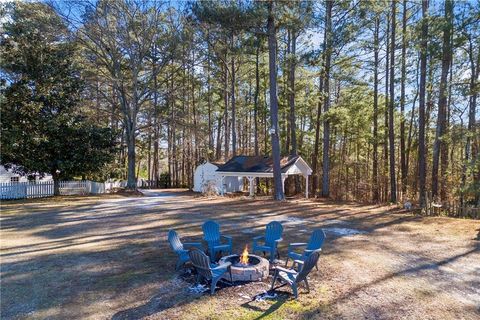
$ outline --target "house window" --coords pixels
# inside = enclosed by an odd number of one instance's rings
[[[11,183],[19,183],[19,177],[18,176],[16,177],[11,177],[10,180]]]

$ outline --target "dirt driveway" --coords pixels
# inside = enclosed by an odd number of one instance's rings
[[[480,319],[480,221],[415,216],[382,207],[294,200],[278,203],[268,200],[233,198],[204,199],[181,190],[167,191],[149,191],[146,197],[128,198],[116,196],[92,197],[72,197],[3,203],[1,210],[1,319],[238,319]],[[285,228],[281,252],[284,257],[289,242],[306,241],[312,228],[321,227],[327,231],[327,240],[321,257],[320,270],[311,272],[311,293],[301,289],[299,300],[293,300],[287,287],[280,288],[277,299],[253,302],[252,297],[268,288],[270,280],[241,286],[220,288],[214,296],[192,292],[189,278],[179,277],[174,271],[175,255],[170,251],[166,242],[166,231],[174,227],[183,239],[192,241],[201,239],[201,224],[207,219],[216,219],[222,226],[222,231],[234,237],[234,251],[240,251],[253,236],[262,233],[265,224],[272,220],[281,220]]]

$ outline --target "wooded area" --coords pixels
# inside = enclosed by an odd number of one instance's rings
[[[281,155],[301,155],[312,166],[311,194],[336,199],[382,202],[416,202],[425,207],[427,196],[441,202],[480,203],[480,165],[477,100],[480,89],[480,3],[476,1],[289,1],[204,1],[171,3],[156,1],[124,0],[101,0],[92,4],[81,1],[6,4],[1,8],[7,17],[2,26],[2,160],[24,165],[30,171],[47,170],[30,162],[23,162],[13,142],[23,129],[19,123],[14,136],[3,124],[20,120],[7,114],[18,112],[18,83],[29,80],[24,74],[29,68],[13,68],[27,63],[21,50],[33,50],[27,45],[17,45],[25,33],[41,33],[46,56],[63,43],[71,45],[70,65],[76,70],[64,76],[81,80],[76,112],[94,125],[115,132],[115,150],[109,162],[104,157],[95,168],[79,174],[89,178],[115,178],[128,180],[128,186],[135,187],[138,177],[175,187],[191,187],[195,167],[204,160],[224,161],[235,155],[266,155],[278,160]],[[54,20],[60,18],[65,30],[61,39],[47,35],[58,33]],[[297,180],[290,182],[289,193],[300,192],[306,187]],[[281,180],[276,178],[275,199],[282,199]],[[35,79],[22,90],[35,90]],[[56,56],[51,63],[65,61],[65,56]],[[33,108],[31,103],[24,103],[22,108]]]

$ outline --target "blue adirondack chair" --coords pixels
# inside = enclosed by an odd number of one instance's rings
[[[317,264],[320,254],[320,250],[314,250],[306,259],[305,261],[295,261],[299,264],[303,265],[299,272],[293,269],[287,269],[282,267],[276,266],[272,283],[270,290],[273,290],[275,281],[279,278],[285,283],[292,287],[293,292],[296,300],[298,297],[298,286],[302,281],[304,282],[308,292],[310,291],[308,282],[307,277],[313,268]]]
[[[216,255],[220,252],[228,252],[230,255],[232,252],[232,237],[223,235],[220,234],[220,227],[218,223],[214,221],[210,220],[204,223],[202,227],[204,235],[204,241],[206,241],[208,245],[208,250],[211,262],[215,262]],[[222,243],[222,239],[226,239],[226,243]]]
[[[282,241],[282,237],[283,227],[280,223],[276,221],[271,221],[266,227],[266,231],[264,236],[258,236],[253,238],[253,244],[252,248],[253,252],[263,251],[264,255],[268,251],[270,255],[270,262],[274,262],[275,254],[279,258],[280,256],[277,247],[279,242]],[[264,238],[263,245],[259,241]]]
[[[292,243],[289,245],[287,258],[285,264],[286,267],[290,258],[294,261],[293,268],[295,265],[295,261],[304,261],[313,251],[317,250],[321,250],[325,239],[325,232],[321,229],[315,229],[311,235],[308,243]],[[299,248],[305,248],[301,252],[297,252]],[[315,266],[318,271],[318,265],[315,265]]]
[[[214,294],[215,288],[218,281],[222,278],[224,274],[228,272],[230,276],[230,282],[232,282],[231,263],[229,262],[216,266],[211,264],[208,256],[201,251],[196,249],[189,251],[189,255],[193,265],[197,272],[196,278],[196,282],[199,283],[202,278],[206,279],[207,281],[211,280],[211,286],[210,288],[211,294]]]
[[[176,263],[176,271],[182,266],[184,266],[186,262],[191,261],[188,254],[189,250],[185,247],[192,247],[203,250],[201,243],[192,242],[188,243],[182,243],[176,231],[174,230],[169,230],[168,235],[168,240],[171,247],[174,252],[178,255],[178,259]]]

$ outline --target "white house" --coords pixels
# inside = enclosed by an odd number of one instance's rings
[[[218,191],[223,190],[226,192],[232,192],[243,191],[243,177],[228,177],[223,179],[223,187],[222,184],[222,180],[216,172],[220,164],[216,163],[206,162],[201,164],[195,169],[194,176],[194,183],[193,192],[202,192],[205,185],[210,181],[215,181]]]
[[[18,173],[15,173],[13,169],[11,168],[7,169],[2,165],[0,165],[0,183],[11,183],[24,182],[28,182],[28,178],[26,175],[22,175]],[[42,177],[39,176],[41,175],[36,175],[35,180],[48,181],[52,180],[52,176],[48,174],[46,174]]]

